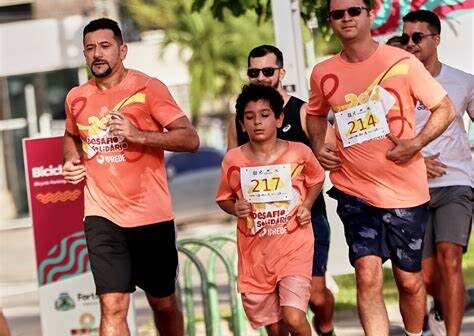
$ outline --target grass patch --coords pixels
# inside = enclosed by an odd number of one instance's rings
[[[355,274],[347,274],[343,275],[335,276],[334,279],[339,287],[339,291],[336,295],[335,299],[336,303],[336,310],[356,309],[356,291]],[[386,303],[396,303],[398,300],[398,293],[391,269],[385,268],[383,269],[384,281],[384,287],[383,292]],[[463,269],[466,286],[474,285],[474,247],[472,243],[469,246],[468,250],[463,257]],[[470,236],[473,238],[474,234]]]

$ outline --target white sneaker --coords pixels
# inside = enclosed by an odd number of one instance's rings
[[[430,329],[433,336],[446,336],[446,329],[444,321],[441,317],[432,310],[430,310],[428,318],[428,324]]]

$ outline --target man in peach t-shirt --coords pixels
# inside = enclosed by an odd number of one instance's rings
[[[427,216],[426,203],[429,198],[424,162],[419,152],[421,148],[442,133],[454,117],[454,109],[444,90],[430,75],[416,58],[402,50],[377,43],[371,38],[370,28],[374,18],[374,13],[368,0],[333,0],[328,2],[328,19],[333,30],[342,43],[343,49],[339,54],[315,66],[311,78],[311,93],[308,109],[308,129],[312,137],[318,159],[323,167],[331,171],[330,175],[334,188],[327,193],[338,201],[337,211],[344,225],[351,263],[355,268],[357,284],[358,311],[366,335],[388,336],[389,324],[382,294],[383,279],[382,262],[391,258],[395,278],[399,288],[401,312],[407,335],[421,335],[423,321],[425,292],[421,275],[421,263],[423,239]],[[425,128],[415,138],[414,117],[414,105],[417,100],[422,101],[432,112]],[[326,131],[326,117],[330,108],[335,112],[335,143],[323,144]]]
[[[114,20],[102,18],[90,22],[83,30],[84,56],[94,79],[69,91],[66,101],[66,130],[64,138],[64,158],[63,175],[67,182],[78,183],[85,178],[85,232],[92,271],[101,306],[100,336],[121,336],[130,334],[126,321],[130,293],[138,286],[144,290],[153,312],[156,326],[161,335],[184,335],[183,320],[174,294],[178,262],[174,218],[164,165],[164,150],[175,151],[195,151],[199,145],[199,138],[188,120],[173,99],[165,85],[158,80],[137,71],[124,68],[123,62],[128,48],[123,42],[120,28]],[[153,264],[149,264],[150,255],[158,257]]]

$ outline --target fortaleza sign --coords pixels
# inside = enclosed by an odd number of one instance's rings
[[[39,294],[42,334],[50,336],[68,336],[72,335],[91,336],[99,336],[100,310],[99,303],[92,277],[83,228],[84,205],[83,196],[84,183],[76,185],[67,184],[62,176],[62,153],[63,137],[24,139],[23,145],[29,205],[33,226],[39,287]],[[132,335],[137,335],[132,301],[128,316],[128,323]]]

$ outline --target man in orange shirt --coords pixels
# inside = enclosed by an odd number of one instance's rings
[[[94,78],[69,92],[66,101],[66,130],[64,138],[64,155],[63,176],[68,183],[78,183],[85,178],[85,231],[91,267],[101,306],[100,336],[122,336],[130,334],[126,321],[130,298],[129,294],[138,286],[144,290],[154,314],[156,327],[161,335],[184,335],[183,320],[174,294],[178,262],[173,214],[164,165],[164,150],[175,151],[196,151],[199,145],[199,138],[189,121],[171,96],[165,85],[156,79],[134,70],[125,68],[123,62],[128,48],[123,42],[120,28],[114,20],[102,18],[90,22],[83,30],[84,56]],[[151,266],[148,261],[154,256],[158,258]]]
[[[322,166],[331,171],[330,177],[334,187],[327,193],[338,201],[337,211],[344,225],[351,263],[355,268],[357,285],[358,311],[366,335],[389,336],[389,322],[382,294],[383,281],[382,262],[391,259],[400,299],[400,307],[407,335],[421,335],[424,314],[425,294],[421,273],[422,246],[427,216],[426,204],[429,198],[424,162],[419,152],[421,148],[442,133],[453,119],[455,114],[452,104],[443,88],[435,81],[416,58],[400,49],[380,44],[372,39],[370,29],[375,15],[368,0],[333,0],[328,2],[328,19],[333,30],[342,43],[343,49],[339,54],[315,66],[311,78],[311,96],[309,101],[307,126],[316,148],[316,154]],[[417,100],[421,101],[432,113],[424,129],[415,138],[414,119],[414,105]],[[324,145],[324,135],[327,127],[326,116],[331,108],[335,112],[336,142]]]

